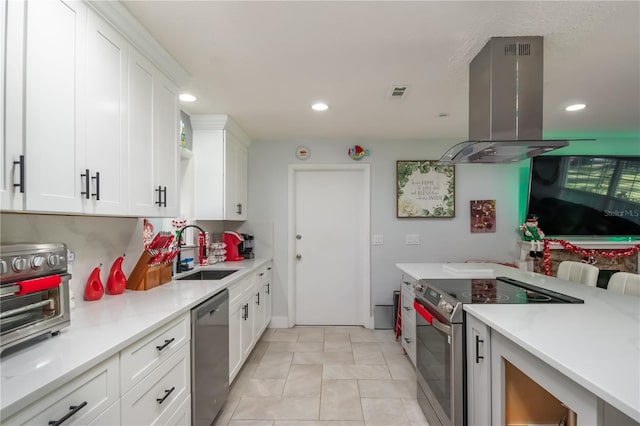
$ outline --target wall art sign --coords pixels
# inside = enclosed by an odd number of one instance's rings
[[[470,229],[471,233],[496,233],[496,200],[472,200],[470,203]]]
[[[397,218],[453,218],[455,214],[455,166],[443,164],[437,161],[424,160],[420,161],[397,161]]]

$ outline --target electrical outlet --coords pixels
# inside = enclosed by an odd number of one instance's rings
[[[406,234],[405,239],[407,245],[420,245],[420,234]]]
[[[67,250],[67,259],[68,263],[71,263],[75,261],[75,252],[70,250]]]
[[[373,245],[383,245],[384,243],[384,239],[382,234],[374,234],[373,237]]]

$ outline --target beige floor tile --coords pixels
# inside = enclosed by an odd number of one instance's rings
[[[339,339],[335,340],[331,339],[329,340],[325,340],[323,348],[324,352],[350,352],[352,349],[352,345],[347,335],[345,339]]]
[[[315,421],[289,421],[286,420],[282,421],[275,421],[274,426],[364,426],[364,421],[321,421],[323,420]]]
[[[270,342],[267,350],[266,351],[267,353],[278,352],[323,352],[323,342]]]
[[[386,362],[390,372],[393,379],[409,379],[416,380],[416,373],[412,363],[407,356],[403,358],[394,358]]]
[[[350,338],[352,342],[376,342],[378,341],[377,337],[373,331],[373,330],[366,329],[362,328],[363,329],[359,329],[350,331]]]
[[[414,423],[418,423],[422,422],[423,423],[428,424],[424,414],[417,401],[414,397],[410,399],[402,399],[403,406],[405,410],[406,415],[410,422]]]
[[[252,379],[256,369],[258,366],[258,364],[252,363],[245,363],[236,376],[233,382],[233,384],[234,384],[240,381]]]
[[[353,364],[353,356],[351,352],[316,352],[298,353],[294,353],[293,364]]]
[[[323,380],[330,379],[391,379],[390,373],[386,365],[374,365],[354,364],[352,365],[325,365],[323,369]]]
[[[353,342],[352,345],[354,360],[355,364],[385,364],[386,362],[380,349],[378,343],[368,342]]]
[[[254,379],[286,379],[291,363],[293,353],[287,352],[279,352],[269,353],[265,353],[257,367],[252,377]]]
[[[358,380],[359,387],[361,398],[386,398],[391,399],[414,398],[416,397],[416,380]]]
[[[404,355],[403,349],[400,343],[390,342],[379,342],[379,346],[385,357],[390,356],[399,356]]]
[[[335,327],[325,327],[325,340],[334,336],[339,335],[349,335],[350,331],[358,328],[360,327],[342,327],[339,326]]]
[[[299,398],[295,397],[287,398],[257,398],[243,397],[240,401],[231,419],[234,420],[319,420],[319,414],[320,398]]]
[[[268,421],[262,420],[264,421],[252,420],[233,420],[228,423],[228,426],[273,426],[274,421]]]
[[[292,328],[288,329],[267,329],[270,330],[275,330],[272,332],[267,334],[265,333],[262,338],[264,341],[273,342],[296,342],[300,333],[300,329],[296,328]]]
[[[299,332],[298,342],[324,342],[324,334],[325,332],[323,327],[305,327],[300,329],[300,334]]]
[[[378,426],[409,426],[409,421],[407,417],[401,400],[399,399],[362,398],[361,400],[365,422],[365,425]]]
[[[251,353],[247,359],[246,363],[259,363],[267,350],[270,344],[270,343],[263,340],[260,340],[256,345]]]
[[[361,420],[363,419],[357,380],[323,380],[320,413],[320,419],[325,420]]]
[[[284,379],[251,379],[247,380],[241,381],[234,385],[230,392],[230,397],[238,398],[245,397],[263,397],[278,398],[282,397],[285,381]]]
[[[322,377],[322,365],[313,365],[315,364],[305,365],[301,364],[299,365],[293,364],[290,369],[284,388],[283,397],[320,397],[321,393]]]
[[[377,341],[382,342],[400,342],[396,338],[395,330],[374,330],[374,333],[377,339]]]

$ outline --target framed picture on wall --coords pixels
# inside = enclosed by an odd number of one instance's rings
[[[416,160],[412,161],[397,161],[397,218],[455,218],[455,166],[442,164],[433,160]]]

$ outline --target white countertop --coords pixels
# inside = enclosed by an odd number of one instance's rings
[[[464,310],[475,316],[495,330],[636,421],[640,423],[640,298],[620,294],[535,273],[493,264],[469,264],[469,268],[492,268],[495,276],[506,276],[585,300],[583,304],[540,304],[526,305],[504,304],[500,305],[466,304]],[[418,264],[396,264],[399,269],[415,279],[430,278],[458,278],[465,277],[464,273],[453,274],[444,269],[442,263],[422,263]]]
[[[61,331],[59,335],[39,342],[3,357],[0,361],[0,419],[6,418],[78,375],[130,345],[154,329],[183,314],[239,279],[253,272],[260,266],[266,263],[269,259],[253,259],[237,262],[229,262],[208,266],[200,269],[238,269],[239,271],[223,279],[214,281],[195,281],[189,280],[173,281],[147,291],[126,290],[123,294],[111,296],[106,294],[99,301],[79,303],[71,312],[71,325]],[[175,276],[187,275],[201,268]]]

